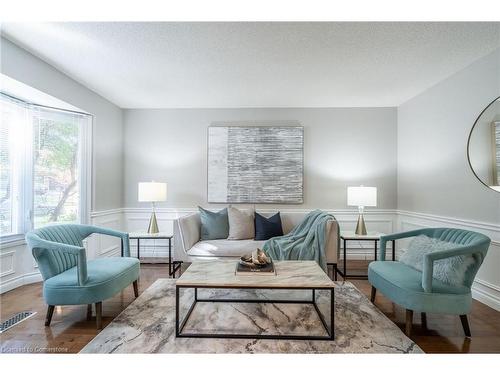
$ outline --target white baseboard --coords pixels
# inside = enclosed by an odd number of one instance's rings
[[[472,289],[472,294],[473,298],[486,305],[500,312],[500,288],[483,280],[476,278],[473,284]]]
[[[15,277],[6,281],[2,281],[0,288],[0,294],[2,294],[9,291],[24,285],[30,284],[42,281],[42,275],[38,272],[34,272],[32,273],[26,274]]]

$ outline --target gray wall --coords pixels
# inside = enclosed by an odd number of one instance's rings
[[[101,210],[121,207],[123,179],[122,172],[122,110],[97,94],[68,77],[50,65],[7,40],[2,37],[1,42],[1,73],[84,110],[94,116],[93,129],[93,184],[94,188],[92,210]]]
[[[244,122],[256,124],[268,124],[274,121],[294,122],[304,126],[304,178],[304,204],[293,206],[300,208],[328,208],[333,209],[346,208],[346,186],[360,184],[377,186],[379,194],[378,208],[396,209],[396,108],[323,108],[313,109],[291,108],[253,109],[124,109],[124,207],[140,207],[145,205],[137,202],[137,182],[152,180],[168,182],[168,202],[161,205],[167,207],[186,208],[207,204],[207,128],[213,122]]]
[[[500,50],[497,50],[402,105],[398,109],[398,209],[500,224],[500,194],[484,186],[476,179],[468,165],[466,147],[470,130],[480,112],[496,97],[500,95]]]

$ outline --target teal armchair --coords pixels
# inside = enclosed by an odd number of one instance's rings
[[[43,295],[48,307],[45,325],[49,327],[53,314],[54,306],[87,304],[87,320],[92,317],[92,304],[95,304],[97,328],[102,329],[102,301],[111,297],[123,290],[128,285],[133,284],[135,297],[139,296],[137,283],[140,269],[139,260],[130,257],[130,250],[128,233],[88,225],[66,224],[48,226],[29,232],[26,236],[27,242],[38,265],[44,281],[43,288]],[[121,238],[122,257],[99,258],[87,262],[85,249],[82,241],[90,235],[96,233]]]
[[[470,312],[472,304],[471,287],[475,277],[487,253],[491,240],[485,235],[471,231],[448,228],[427,228],[383,236],[380,240],[380,261],[371,262],[368,271],[368,279],[372,286],[371,301],[374,303],[377,289],[388,298],[406,309],[406,334],[410,337],[414,311],[421,312],[422,325],[426,330],[427,322],[426,313],[437,313],[459,315],[465,335],[469,337],[471,335],[467,317]],[[386,247],[386,242],[411,237],[425,235],[429,237],[456,244],[455,248],[432,252],[424,255],[422,272],[400,262],[396,261],[385,261]],[[463,285],[450,285],[433,278],[433,267],[435,261],[462,255],[472,255],[474,262],[467,269]]]

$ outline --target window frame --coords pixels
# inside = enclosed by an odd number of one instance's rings
[[[79,179],[79,198],[78,223],[85,224],[89,223],[92,205],[93,186],[92,169],[93,162],[92,157],[94,116],[88,113],[42,105],[24,100],[4,92],[0,91],[0,96],[26,107],[27,112],[34,108],[39,108],[84,116],[81,121],[79,130],[78,143]],[[33,148],[33,127],[29,121],[25,121],[23,125],[24,129],[24,150],[21,156],[19,181],[20,189],[20,196],[18,204],[18,209],[19,215],[16,219],[17,225],[17,230],[21,233],[2,235],[0,232],[0,244],[3,246],[7,244],[17,245],[25,242],[25,234],[34,229],[34,171]]]

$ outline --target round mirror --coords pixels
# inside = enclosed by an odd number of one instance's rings
[[[474,125],[469,136],[468,145],[468,160],[474,174],[484,185],[496,191],[500,192],[500,96],[494,100],[481,112]]]

